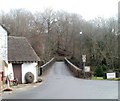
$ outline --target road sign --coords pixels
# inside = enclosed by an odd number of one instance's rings
[[[107,79],[112,78],[116,78],[116,73],[114,72],[112,73],[107,73]]]
[[[85,62],[86,62],[86,55],[82,55],[82,61]]]
[[[85,66],[85,72],[90,72],[90,66]]]

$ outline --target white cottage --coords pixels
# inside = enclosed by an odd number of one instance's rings
[[[7,71],[8,67],[7,69],[8,64],[7,66],[8,61],[7,63],[8,59],[8,43],[7,45],[8,41],[8,38],[7,40],[8,33],[4,28],[4,26],[0,24],[0,81],[3,81],[3,77],[7,76],[7,72],[8,73]]]
[[[38,81],[37,80],[38,74],[38,63],[40,60],[36,53],[29,43],[25,37],[21,37],[9,36],[8,39],[8,63],[9,61],[8,68],[9,73],[11,76],[10,80],[11,79],[17,78],[19,83],[26,83],[26,81],[25,77],[26,73],[31,72],[34,76],[34,82]]]

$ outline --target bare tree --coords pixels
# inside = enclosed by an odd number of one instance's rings
[[[27,10],[23,9],[12,10],[8,13],[1,12],[0,15],[1,23],[8,29],[11,34],[11,35],[18,36],[23,36],[27,38],[39,56],[41,58],[46,61],[48,60],[55,55],[59,55],[62,54],[71,56],[71,57],[76,60],[74,61],[79,67],[80,59],[80,51],[81,49],[82,50],[82,54],[86,54],[87,56],[87,65],[91,65],[93,68],[98,64],[104,64],[110,68],[115,69],[119,67],[118,55],[119,51],[119,34],[117,38],[117,19],[115,18],[105,19],[101,17],[99,17],[93,20],[89,21],[85,21],[80,15],[69,13],[62,11],[58,11],[56,12],[49,8],[47,8],[42,12],[38,12],[33,14]],[[82,47],[80,50],[80,43],[81,44],[79,32],[83,32],[82,39]],[[118,37],[118,42],[117,40]]]

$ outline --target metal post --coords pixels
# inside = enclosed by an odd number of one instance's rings
[[[83,62],[83,67],[84,77],[85,79],[85,62]]]
[[[82,32],[80,32],[80,68],[82,68]]]
[[[85,65],[86,59],[86,55],[82,55],[83,67],[84,79],[85,77]]]

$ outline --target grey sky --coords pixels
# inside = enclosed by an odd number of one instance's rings
[[[0,10],[2,10],[6,12],[10,10],[10,9],[19,8],[24,8],[29,10],[33,12],[38,11],[42,11],[46,8],[50,8],[49,7],[56,11],[57,10],[62,10],[72,13],[77,13],[83,16],[83,18],[87,19],[91,19],[95,17],[100,16],[106,18],[111,17],[116,15],[117,13],[118,1],[120,0],[1,0],[0,3]]]

